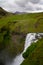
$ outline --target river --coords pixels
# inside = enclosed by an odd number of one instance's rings
[[[18,55],[14,58],[12,63],[8,63],[5,65],[20,65],[23,61],[24,59],[22,55],[24,51],[25,52],[27,48],[31,45],[32,42],[37,42],[39,37],[40,39],[41,37],[43,34],[43,33],[30,33],[28,34],[27,34],[25,42],[24,49],[22,53]],[[37,35],[37,39],[36,37]]]

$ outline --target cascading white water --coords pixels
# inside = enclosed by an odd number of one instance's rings
[[[16,56],[16,57],[11,64],[6,64],[9,65],[19,65],[23,62],[24,58],[23,59],[22,53],[26,51],[26,49],[30,46],[32,42],[37,42],[39,40],[35,38],[36,34],[37,33],[30,33],[28,34],[27,34],[24,47],[24,51],[19,55]],[[38,33],[37,37],[38,36],[43,35],[43,33]]]
[[[25,42],[25,46],[24,51],[25,53],[26,50],[30,45],[33,41],[34,39],[35,41],[35,37],[36,33],[30,33],[28,34],[27,34]]]

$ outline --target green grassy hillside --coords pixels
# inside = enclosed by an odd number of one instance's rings
[[[29,46],[27,50],[23,55],[23,56],[25,59],[22,63],[21,65],[43,65],[43,38],[41,39],[39,39],[39,41],[35,43],[32,43],[30,47]]]
[[[0,28],[4,25],[8,24],[8,22],[15,22],[16,20],[16,24],[12,24],[10,25],[12,30],[15,30],[15,32],[21,32],[19,33],[24,32],[22,33],[26,32],[24,33],[33,32],[43,32],[43,13],[33,13],[31,14],[8,14],[8,16],[3,16],[5,17],[0,18]],[[3,13],[3,12],[2,11],[2,13]],[[0,13],[0,15],[1,15],[1,14]]]

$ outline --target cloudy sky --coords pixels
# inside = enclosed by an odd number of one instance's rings
[[[23,12],[28,12],[39,11],[43,11],[43,0],[0,0],[0,7],[2,7],[6,10],[12,12],[20,11]]]

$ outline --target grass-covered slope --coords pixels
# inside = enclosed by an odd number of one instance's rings
[[[27,50],[23,55],[23,56],[25,59],[21,65],[43,65],[43,37],[42,39],[38,39],[40,40],[35,43],[32,43],[30,47],[29,46]]]
[[[13,24],[9,24],[11,25],[11,29],[14,30],[16,31],[14,32],[21,32],[19,33],[24,32],[22,33],[26,32],[24,33],[33,32],[43,32],[43,13],[33,13],[29,14],[8,14],[8,16],[3,16],[5,17],[0,18],[0,28],[4,25],[8,24],[8,22],[15,22],[16,20],[16,24],[15,25]],[[3,12],[2,11],[2,13],[3,13]],[[1,15],[1,14],[0,13],[0,15]]]

